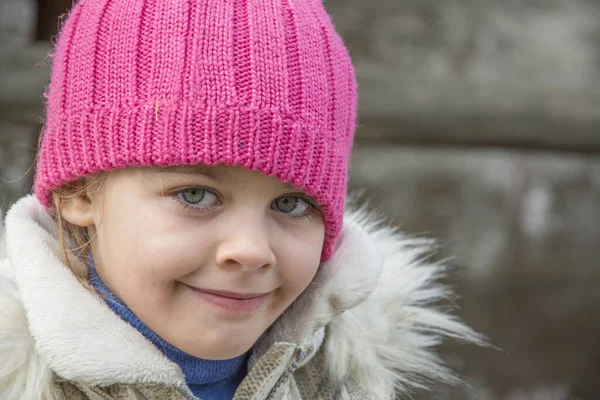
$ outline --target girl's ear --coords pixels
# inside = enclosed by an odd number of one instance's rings
[[[76,226],[85,227],[93,226],[95,221],[94,216],[94,202],[100,200],[97,196],[99,189],[99,185],[98,181],[81,180],[70,184],[65,189],[59,200],[60,204],[59,210],[63,219]]]
[[[60,211],[63,218],[68,222],[74,225],[82,227],[88,227],[94,225],[94,218],[93,205],[91,200],[85,193],[80,195],[73,195],[67,196],[61,200],[61,207]]]

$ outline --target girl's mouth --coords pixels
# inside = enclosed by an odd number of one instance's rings
[[[234,312],[240,312],[247,313],[257,311],[271,296],[272,292],[262,293],[241,293],[197,288],[188,286],[191,289],[203,300],[208,302],[222,309]]]

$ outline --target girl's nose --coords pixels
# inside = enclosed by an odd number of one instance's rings
[[[216,260],[218,267],[224,267],[237,266],[248,271],[264,268],[272,267],[275,263],[275,256],[271,244],[266,223],[256,218],[245,218],[231,226],[224,235],[217,251]]]

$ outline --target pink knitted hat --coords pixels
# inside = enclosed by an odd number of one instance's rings
[[[51,192],[65,183],[90,174],[131,166],[215,165],[221,163],[240,166],[274,176],[314,197],[321,206],[325,219],[326,233],[322,259],[329,258],[342,225],[349,161],[355,127],[357,99],[355,78],[350,58],[320,0],[80,0],[71,11],[60,33],[55,52],[50,86],[47,93],[46,119],[42,137],[34,189],[37,197],[47,207],[51,207]]]

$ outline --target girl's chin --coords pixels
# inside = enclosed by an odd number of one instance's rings
[[[254,337],[247,337],[248,329],[243,329],[243,327],[239,327],[235,329],[225,329],[218,331],[214,330],[207,335],[205,330],[203,336],[198,336],[197,343],[192,343],[185,341],[167,340],[170,344],[187,354],[206,360],[229,360],[245,354],[251,349],[260,336]],[[232,339],[244,337],[243,342],[234,343]],[[194,330],[186,329],[184,330],[192,333]]]

